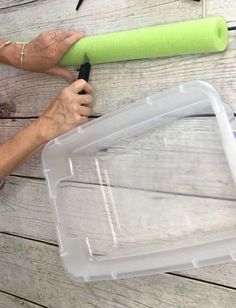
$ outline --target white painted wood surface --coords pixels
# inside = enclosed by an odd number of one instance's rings
[[[36,1],[38,0],[1,0],[0,5],[0,9],[5,9],[17,6],[24,4],[31,3]]]
[[[121,208],[117,215],[121,218],[121,228],[117,232],[119,242],[124,246],[126,242],[133,245],[140,243],[148,243],[152,244],[154,240],[159,246],[169,243],[174,240],[181,240],[191,238],[197,238],[197,233],[208,235],[218,232],[230,230],[235,228],[235,218],[236,212],[235,201],[206,198],[154,192],[145,192],[141,190],[130,190],[130,196],[129,197],[132,202],[127,202],[126,207]],[[47,188],[44,181],[35,179],[31,180],[12,176],[8,178],[3,189],[1,190],[0,199],[1,206],[0,211],[0,232],[7,232],[45,241],[56,243],[55,232],[48,196]],[[94,243],[96,253],[103,253],[105,249],[111,245],[111,239],[104,205],[102,199],[100,203],[95,201],[101,199],[100,192],[98,185],[86,184],[78,184],[76,188],[80,190],[80,194],[74,198],[72,193],[75,183],[63,198],[68,198],[65,211],[61,208],[59,213],[72,235],[82,238],[89,237]],[[149,213],[143,214],[143,208],[137,206],[137,200],[143,200],[142,206],[149,209]],[[128,212],[132,213],[132,224],[128,219]],[[171,207],[172,211],[168,214],[165,210],[166,207]],[[157,224],[155,222],[155,217],[162,215]],[[68,215],[68,211],[74,214],[71,216]],[[122,189],[120,189],[120,193],[122,196]],[[191,228],[189,224],[191,221]]]
[[[1,252],[0,265],[1,274],[3,278],[0,281],[0,288],[5,291],[11,284],[11,290],[16,294],[20,293],[23,297],[35,302],[39,302],[47,307],[65,308],[103,307],[108,308],[112,307],[119,308],[123,307],[138,308],[145,307],[154,308],[159,307],[163,308],[176,307],[182,308],[199,307],[203,308],[214,307],[221,307],[234,308],[236,300],[236,295],[235,291],[230,289],[184,278],[166,274],[143,278],[123,280],[115,282],[103,282],[84,284],[77,284],[70,281],[64,273],[58,254],[57,247],[50,246],[46,244],[35,242],[6,235],[0,235],[0,245],[5,249]]]
[[[208,16],[214,16],[218,15],[224,17],[227,21],[232,22],[236,22],[236,3],[235,1],[227,0],[221,1],[223,0],[207,0],[207,8]]]
[[[79,15],[74,10],[77,1],[66,2],[62,0],[37,2],[24,6],[18,6],[9,10],[7,14],[5,10],[0,11],[0,18],[5,26],[0,28],[0,35],[13,39],[28,40],[41,31],[55,28],[69,28],[86,30],[88,35],[112,31],[116,31],[143,26],[165,23],[201,17],[201,5],[190,0],[180,1],[155,1],[150,3],[134,0],[128,2],[124,0],[119,0],[119,10],[117,10],[117,3],[111,0],[101,0],[97,1],[87,0]],[[193,79],[203,79],[213,84],[225,100],[236,110],[235,101],[232,97],[236,91],[235,75],[236,71],[235,54],[236,45],[235,41],[236,35],[232,33],[230,46],[228,52],[215,55],[210,55],[179,57],[168,59],[144,60],[93,66],[91,79],[96,95],[95,113],[105,113],[122,105],[133,101],[138,98],[146,96],[150,92],[159,91]],[[11,105],[11,115],[18,116],[33,116],[41,114],[52,98],[66,85],[65,81],[52,77],[18,71],[10,68],[1,68],[0,86],[1,100]],[[95,12],[99,12],[96,23],[91,22]],[[31,14],[33,21],[25,18],[26,14]],[[13,17],[17,14],[17,20]]]
[[[40,306],[39,306],[21,298],[16,297],[11,295],[5,294],[7,293],[0,292],[0,308],[20,308],[18,307],[25,308],[40,308]]]
[[[219,92],[223,100],[232,106],[236,112],[236,105],[234,97],[236,90],[235,73],[236,75],[236,34],[232,33],[230,46],[228,51],[224,53],[209,55],[178,57],[166,59],[134,61],[93,66],[91,76],[91,82],[93,85],[95,93],[95,105],[94,112],[100,114],[105,113],[125,104],[132,102],[149,94],[170,88],[184,82],[196,79],[202,79],[214,85]],[[45,75],[16,71],[12,68],[5,67],[1,67],[0,86],[0,100],[4,103],[10,105],[10,116],[31,116],[40,115],[54,96],[67,85],[65,81]]]
[[[118,163],[125,168],[130,168],[129,174],[132,173],[136,177],[142,179],[136,188],[147,189],[176,193],[190,194],[215,198],[219,198],[236,199],[236,192],[223,151],[221,142],[219,138],[216,134],[217,128],[217,124],[214,118],[206,117],[201,118],[194,118],[182,120],[175,124],[154,131],[147,135],[145,139],[134,138],[124,142],[120,143],[109,149],[103,155],[102,161],[108,164],[115,157]],[[94,166],[89,159],[80,159],[74,167],[80,178],[81,182],[94,183],[98,183],[97,173]],[[21,120],[2,120],[0,127],[1,133],[0,142],[3,142],[30,122],[30,120]],[[40,154],[14,172],[14,174],[28,176],[43,177]],[[157,156],[148,156],[149,159],[137,160],[138,168],[134,166],[130,167],[125,167],[127,163],[127,158],[132,154],[134,158],[142,153],[142,149],[150,149],[155,146],[159,152]],[[146,174],[152,165],[159,173],[154,173],[152,179],[150,173]],[[123,185],[130,186],[131,184],[122,177]],[[129,153],[128,157],[120,154],[123,153]],[[118,179],[113,178],[118,186]],[[150,181],[144,180],[149,177]],[[135,188],[133,183],[131,188]]]
[[[0,307],[9,308],[22,307],[31,308],[40,305],[57,308],[98,307],[221,307],[233,308],[236,304],[236,267],[234,263],[181,272],[174,276],[169,274],[137,279],[131,279],[115,282],[104,282],[78,285],[72,282],[64,272],[59,258],[53,222],[44,179],[36,179],[42,176],[39,155],[15,172],[16,176],[9,177],[0,193]],[[77,1],[49,0],[40,1],[28,0],[2,0],[0,4],[0,35],[10,39],[29,40],[40,32],[56,28],[69,28],[86,30],[88,35],[196,18],[202,17],[202,5],[191,0],[163,1],[119,0],[119,3],[111,0],[86,0],[79,13],[74,12]],[[232,32],[228,51],[222,54],[180,57],[170,59],[135,61],[93,66],[91,79],[96,95],[95,113],[102,114],[153,92],[162,90],[192,79],[203,79],[213,84],[226,102],[236,111],[235,95],[236,91],[236,34]],[[195,188],[188,186],[190,176],[183,172],[182,186],[176,181],[164,189],[172,194],[150,193],[149,198],[157,197],[169,202],[170,198],[175,198],[192,210],[196,207],[196,211],[204,209],[206,214],[204,222],[196,221],[195,228],[219,227],[234,228],[236,191],[229,181],[228,174],[224,167],[219,167],[219,145],[213,137],[212,119],[205,118],[188,119],[177,128],[175,138],[170,138],[173,133],[170,128],[161,131],[168,135],[174,148],[177,143],[186,146],[189,137],[197,139],[199,143],[192,143],[192,158],[191,171],[194,179],[198,172],[197,164],[193,162],[194,155],[201,150],[200,143],[213,158],[204,168],[213,171],[219,185],[205,185],[201,187],[195,182]],[[25,119],[11,120],[12,117],[34,117],[40,115],[51,99],[66,85],[64,81],[50,76],[19,71],[5,66],[1,66],[0,75],[0,105],[4,112],[1,115],[9,119],[0,120],[0,142],[4,141],[30,121]],[[231,26],[236,22],[235,2],[231,0],[206,0],[208,15],[220,15],[225,17]],[[84,232],[88,218],[85,213],[81,221],[80,235]],[[161,142],[161,134],[154,134],[147,142]],[[180,149],[175,149],[175,161],[177,165],[180,161]],[[81,194],[87,186],[96,193],[96,189],[91,184],[81,185]],[[129,150],[129,144],[123,144],[121,149]],[[208,132],[208,139],[203,138],[202,131]],[[93,204],[88,200],[88,206],[92,209]],[[183,170],[188,171],[187,162]],[[180,195],[183,188],[186,195]],[[214,164],[218,165],[218,169],[213,169]],[[135,143],[140,147],[145,145]],[[1,290],[10,294],[1,293]],[[83,171],[82,176],[87,176]]]

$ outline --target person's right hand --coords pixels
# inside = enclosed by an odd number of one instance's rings
[[[82,80],[78,80],[73,83],[64,89],[51,103],[43,114],[39,119],[40,125],[45,141],[48,141],[78,126],[87,122],[88,118],[91,114],[91,107],[93,99],[92,94],[92,88],[86,81]],[[82,95],[79,94],[83,90],[87,93]]]

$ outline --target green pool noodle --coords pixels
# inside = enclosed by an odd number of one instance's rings
[[[66,53],[59,63],[63,66],[71,66],[83,64],[86,54],[91,64],[94,64],[132,60],[161,57],[167,57],[179,55],[187,55],[225,51],[228,43],[228,30],[227,25],[224,19],[220,17],[211,17],[209,18],[165,25],[161,25],[121,32],[98,35],[84,38],[72,46],[68,53]]]

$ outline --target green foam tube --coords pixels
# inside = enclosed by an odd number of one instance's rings
[[[60,64],[66,66],[81,65],[84,61],[86,55],[91,64],[95,64],[139,59],[161,57],[166,57],[180,55],[205,53],[225,51],[228,41],[228,29],[225,20],[220,17],[209,17],[211,18],[176,23],[167,25],[155,26],[122,32],[105,34],[83,38],[71,48],[67,54],[61,59]]]

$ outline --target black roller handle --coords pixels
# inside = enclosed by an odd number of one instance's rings
[[[88,82],[89,80],[91,68],[90,62],[89,64],[88,62],[83,64],[80,67],[78,76],[78,80],[81,79],[82,79]],[[84,90],[79,93],[80,94],[86,94],[86,92]]]

